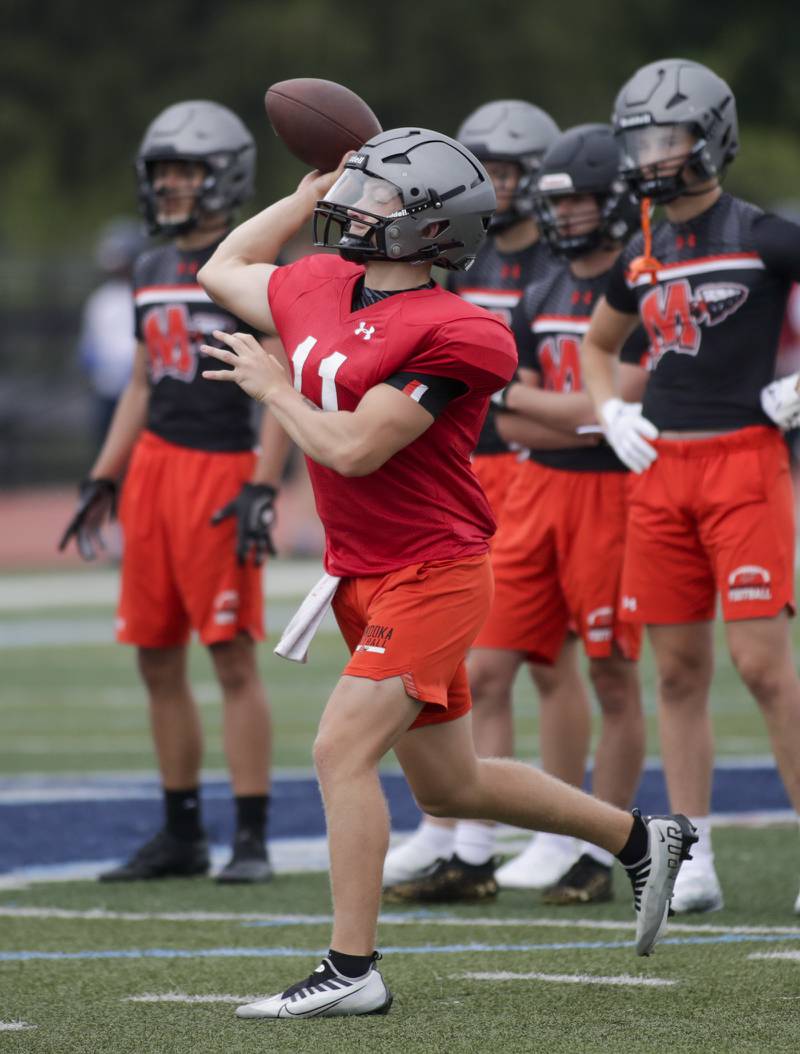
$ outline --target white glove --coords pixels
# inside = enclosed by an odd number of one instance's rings
[[[607,441],[622,462],[633,471],[640,474],[647,470],[657,457],[657,450],[646,440],[658,438],[658,429],[647,419],[641,415],[642,403],[628,403],[616,397],[606,401],[600,408],[600,416],[603,423]]]
[[[784,431],[800,426],[800,392],[798,392],[799,372],[770,383],[761,390],[760,397],[762,409],[767,416]]]

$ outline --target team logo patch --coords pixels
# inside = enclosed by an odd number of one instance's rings
[[[375,326],[369,326],[362,320],[354,331],[354,334],[363,337],[365,341],[369,341],[375,333]]]
[[[229,625],[235,623],[237,618],[240,600],[238,591],[233,590],[223,590],[215,598],[213,604],[214,613],[213,618],[214,623],[218,625]]]
[[[375,624],[371,624],[366,627],[364,631],[360,642],[356,648],[356,652],[364,652],[380,654],[384,654],[393,635],[393,627]]]
[[[733,570],[728,577],[728,599],[732,602],[767,600],[772,600],[771,577],[767,569],[756,565],[742,565]]]
[[[621,599],[621,609],[625,611],[636,612],[638,605],[637,597],[633,596],[623,596]]]
[[[586,618],[587,628],[587,637],[589,641],[596,643],[610,641],[613,636],[614,613],[612,606],[605,606],[592,610]]]
[[[641,299],[640,310],[642,321],[651,339],[654,365],[669,351],[696,356],[700,350],[703,326],[715,326],[735,313],[748,299],[749,289],[740,283],[722,281],[703,283],[693,290],[688,279],[681,278],[653,288]]]

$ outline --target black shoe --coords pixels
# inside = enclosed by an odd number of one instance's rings
[[[385,903],[431,903],[488,900],[497,897],[498,888],[494,875],[498,860],[492,857],[484,864],[472,865],[462,860],[455,853],[449,860],[439,862],[426,876],[389,887],[382,892]]]
[[[552,905],[568,905],[607,902],[613,899],[612,880],[612,868],[600,863],[589,854],[584,853],[561,878],[558,882],[543,893],[541,897],[541,903]]]
[[[205,837],[189,842],[179,840],[166,830],[162,830],[152,839],[144,845],[125,863],[98,876],[101,882],[148,880],[169,877],[187,877],[206,874],[209,870],[210,862],[207,842]]]
[[[262,883],[270,881],[274,875],[267,851],[262,839],[248,831],[239,831],[235,838],[231,860],[216,876],[216,882],[221,883]]]

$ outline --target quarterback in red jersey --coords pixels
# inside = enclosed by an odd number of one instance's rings
[[[637,951],[647,955],[663,930],[675,875],[695,836],[683,817],[643,819],[603,803],[515,761],[477,759],[473,745],[464,657],[488,610],[493,589],[487,547],[494,523],[468,461],[492,394],[513,376],[517,356],[510,332],[500,320],[429,283],[433,263],[460,270],[471,265],[496,203],[489,177],[480,162],[455,140],[421,128],[399,128],[376,135],[334,173],[307,175],[296,191],[233,231],[202,270],[199,279],[214,299],[259,329],[280,334],[289,354],[289,373],[248,334],[217,334],[228,349],[205,349],[229,368],[204,373],[216,382],[235,382],[270,409],[306,454],[327,539],[326,567],[335,577],[334,611],[352,655],[323,713],[313,752],[328,822],[335,923],[330,953],[307,979],[236,1011],[243,1018],[300,1018],[387,1012],[393,999],[376,965],[375,939],[389,824],[378,776],[379,761],[393,748],[418,802],[432,815],[481,818],[577,834],[608,848],[630,868],[638,917]],[[280,247],[314,214],[317,245],[337,248],[341,259],[310,257],[284,269],[273,265]]]
[[[633,472],[620,616],[646,623],[657,665],[662,754],[671,804],[690,814],[702,833],[697,854],[675,887],[675,911],[707,911],[722,907],[722,891],[714,868],[709,831],[713,744],[708,702],[713,666],[713,620],[719,595],[729,651],[739,674],[762,709],[787,795],[800,812],[800,681],[793,661],[789,617],[793,612],[794,548],[793,500],[786,447],[778,427],[791,427],[798,415],[797,375],[773,383],[778,337],[792,280],[800,279],[800,227],[722,192],[719,179],[738,151],[736,108],[731,88],[707,67],[681,59],[666,59],[641,68],[620,91],[613,114],[631,186],[643,202],[644,234],[635,236],[613,268],[584,342],[585,378],[613,448]],[[615,356],[639,320],[649,333],[653,367],[642,405],[621,401],[614,387]],[[649,234],[646,209],[651,200],[663,204],[667,218]]]

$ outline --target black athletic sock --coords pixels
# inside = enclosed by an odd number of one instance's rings
[[[164,790],[164,800],[167,831],[179,840],[189,842],[201,839],[204,835],[201,819],[199,787],[182,790]]]
[[[348,978],[358,978],[366,974],[375,959],[375,954],[364,956],[347,955],[330,949],[328,957],[337,972]]]
[[[616,857],[624,867],[631,867],[639,863],[646,856],[649,840],[647,826],[643,820],[638,809],[634,809],[632,829],[625,845]]]
[[[236,813],[236,826],[237,832],[247,832],[263,842],[266,835],[267,818],[269,802],[269,795],[243,795],[235,797]]]

